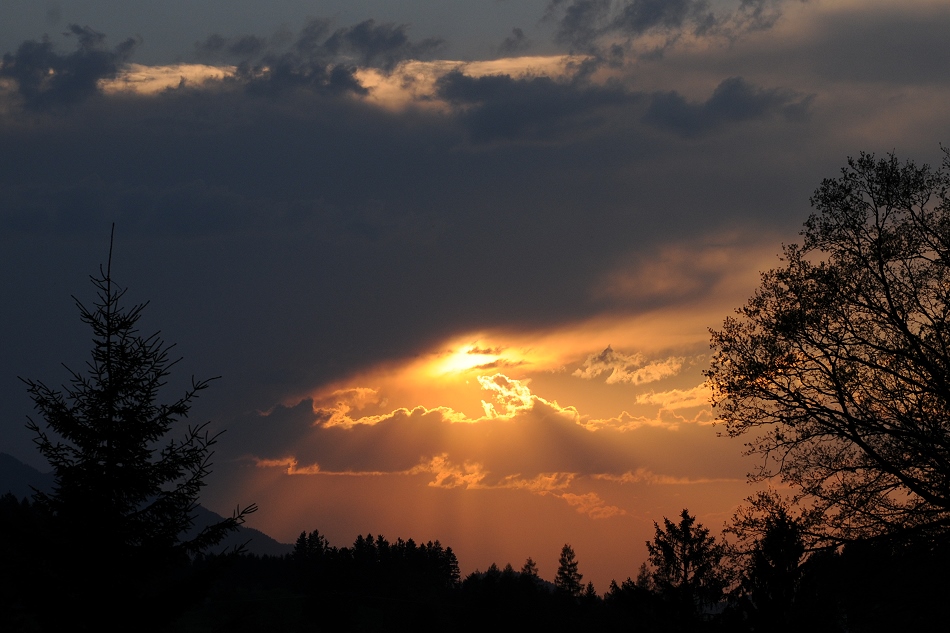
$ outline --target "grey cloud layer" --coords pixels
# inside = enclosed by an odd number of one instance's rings
[[[605,312],[632,313],[696,300],[718,286],[702,268],[682,283],[649,292],[598,293],[593,290],[630,261],[648,263],[667,245],[733,240],[732,245],[793,237],[808,213],[807,198],[822,177],[833,175],[849,152],[892,150],[923,161],[950,132],[944,110],[926,110],[926,144],[875,125],[879,117],[913,125],[905,110],[888,109],[923,97],[893,100],[865,120],[882,88],[838,95],[809,59],[814,32],[775,45],[794,72],[742,47],[678,54],[631,66],[612,81],[596,81],[586,67],[565,78],[445,74],[436,87],[447,108],[388,111],[368,103],[354,68],[367,62],[384,69],[407,56],[437,49],[435,40],[414,41],[400,23],[366,22],[341,27],[315,20],[280,38],[244,35],[203,39],[202,51],[245,63],[235,78],[204,87],[188,85],[152,96],[99,93],[95,80],[112,77],[132,45],[113,46],[89,30],[75,34],[76,50],[59,50],[42,40],[27,42],[4,58],[0,94],[0,256],[5,274],[0,318],[16,334],[0,342],[7,373],[0,399],[11,429],[19,429],[28,405],[15,374],[54,382],[59,361],[81,365],[87,339],[70,307],[69,294],[87,298],[86,276],[104,259],[110,223],[117,222],[116,272],[137,298],[153,300],[145,318],[179,345],[187,370],[226,377],[208,393],[206,415],[220,419],[265,407],[381,360],[402,358],[459,333],[490,328],[527,329],[573,323]],[[894,38],[929,41],[939,60],[946,46],[936,29],[915,33],[901,28]],[[680,13],[648,14],[649,3],[626,3],[643,11],[636,24],[676,24]],[[933,68],[921,73],[920,85],[939,97],[947,82]],[[822,31],[823,51],[834,52],[837,39]],[[840,23],[841,47],[857,37]],[[605,57],[595,70],[618,70]],[[947,11],[934,9],[937,24]]]
[[[557,22],[556,40],[584,50],[597,51],[607,41],[620,37],[635,40],[646,35],[661,35],[661,40],[654,44],[652,54],[660,55],[664,49],[684,35],[721,37],[734,39],[748,33],[772,28],[782,15],[783,6],[791,0],[742,0],[738,3],[718,3],[714,5],[708,0],[551,0],[546,17]]]

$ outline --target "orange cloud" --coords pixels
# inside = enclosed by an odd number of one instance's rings
[[[607,373],[606,384],[628,383],[636,385],[657,381],[677,375],[682,370],[686,357],[670,357],[666,359],[647,363],[645,357],[639,353],[627,355],[615,351],[609,345],[602,353],[589,355],[581,367],[574,371],[572,375],[588,380]]]
[[[376,471],[362,472],[331,472],[322,470],[317,463],[299,469],[295,459],[257,460],[257,466],[263,468],[286,468],[287,475],[360,476],[397,476],[431,474],[434,478],[426,485],[436,488],[451,489],[460,488],[469,490],[508,489],[522,490],[539,495],[550,495],[562,499],[581,513],[593,519],[602,519],[625,515],[626,511],[618,507],[606,504],[598,494],[593,492],[579,494],[567,492],[577,477],[576,473],[543,473],[531,478],[523,478],[519,475],[508,475],[494,483],[486,483],[487,472],[481,463],[468,461],[461,464],[453,463],[446,452],[419,464],[413,468],[400,472],[384,473]],[[623,476],[617,478],[599,476],[606,481],[630,482]]]
[[[559,496],[565,500],[568,504],[577,508],[577,512],[588,515],[591,519],[604,519],[616,516],[621,516],[627,514],[624,510],[615,506],[608,505],[595,493],[591,492],[586,494],[580,495],[569,493],[565,493]]]
[[[424,61],[406,60],[389,71],[373,68],[359,68],[354,75],[369,92],[365,100],[387,110],[400,111],[412,107],[427,110],[448,110],[448,105],[435,97],[437,79],[450,72],[456,71],[472,77],[491,75],[509,75],[516,78],[538,76],[563,77],[573,72],[586,57],[570,55],[530,56],[467,62],[447,60]]]
[[[481,464],[474,462],[466,462],[460,466],[451,462],[446,452],[431,458],[428,462],[420,464],[409,471],[408,474],[429,473],[434,474],[434,479],[427,484],[432,487],[447,488],[455,488],[462,487],[467,489],[484,487],[482,483],[487,474]]]
[[[639,468],[634,471],[628,471],[620,475],[604,474],[598,474],[591,476],[596,479],[623,484],[675,485],[689,485],[728,482],[743,482],[746,478],[702,478],[676,477],[668,475],[659,475],[645,468]]]
[[[651,392],[637,396],[636,401],[640,404],[654,404],[666,409],[676,409],[709,406],[712,393],[709,387],[704,384],[685,390],[677,389],[661,392]]]
[[[199,64],[179,64],[152,66],[131,63],[124,66],[114,78],[100,80],[99,86],[102,91],[108,93],[128,92],[146,95],[155,94],[182,86],[198,86],[233,76],[236,70],[235,66],[214,66]]]

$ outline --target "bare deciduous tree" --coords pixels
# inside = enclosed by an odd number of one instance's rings
[[[797,498],[822,515],[828,538],[845,539],[910,530],[945,529],[950,523],[950,201],[948,197],[950,154],[946,151],[942,170],[865,154],[849,161],[839,178],[824,180],[810,201],[816,210],[804,224],[802,245],[784,246],[783,266],[763,273],[760,286],[746,305],[711,333],[715,354],[707,376],[714,393],[714,404],[730,436],[754,434],[747,451],[762,458],[751,478],[758,481],[777,476],[798,490]]]

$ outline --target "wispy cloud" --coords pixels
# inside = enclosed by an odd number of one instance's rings
[[[676,389],[660,392],[651,392],[637,396],[636,401],[641,404],[649,404],[658,405],[663,408],[672,410],[676,409],[698,407],[708,407],[710,403],[712,394],[708,386],[704,384],[686,390]]]
[[[616,506],[608,505],[596,492],[578,493],[568,491],[577,478],[577,473],[540,473],[528,479],[516,474],[487,482],[489,474],[480,462],[453,463],[445,452],[406,470],[388,473],[376,471],[346,471],[338,472],[322,470],[318,464],[299,467],[293,458],[270,460],[257,459],[255,464],[261,468],[285,468],[288,475],[377,477],[382,476],[408,476],[427,474],[433,477],[426,485],[433,488],[475,490],[520,490],[544,496],[552,496],[563,500],[578,512],[594,519],[604,519],[627,514],[624,510]],[[629,482],[623,478],[615,479],[605,476],[599,478],[608,481]]]
[[[646,468],[641,468],[634,471],[629,471],[620,475],[606,474],[599,474],[591,476],[595,479],[624,484],[674,485],[695,485],[728,482],[742,482],[745,478],[700,478],[680,477],[655,473]]]
[[[604,500],[596,493],[591,492],[584,494],[565,493],[559,496],[566,501],[569,505],[574,506],[579,513],[584,514],[593,519],[606,519],[625,515],[626,511],[616,506],[606,504]]]

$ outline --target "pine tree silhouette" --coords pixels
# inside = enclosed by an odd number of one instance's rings
[[[100,629],[127,619],[137,609],[159,597],[171,601],[171,588],[184,588],[185,583],[168,583],[170,574],[180,574],[191,556],[219,542],[228,532],[237,528],[256,508],[255,504],[236,511],[232,517],[210,526],[188,539],[182,535],[194,526],[194,514],[217,436],[208,433],[208,422],[188,427],[180,439],[165,439],[175,425],[186,418],[194,398],[209,385],[209,380],[194,381],[181,397],[168,404],[157,403],[159,393],[177,360],[169,359],[170,347],[157,334],[142,336],[136,327],[146,304],[122,307],[125,290],[112,281],[112,244],[107,264],[92,280],[98,295],[91,309],[74,297],[82,320],[93,332],[92,356],[84,372],[72,370],[69,385],[58,391],[39,381],[24,379],[43,425],[30,418],[28,426],[35,434],[35,444],[53,468],[55,483],[53,493],[36,493],[35,500],[50,513],[59,544],[57,569],[62,586],[60,598],[71,604],[70,629]],[[166,603],[158,616],[174,612],[173,604]],[[136,622],[136,629],[150,624]]]

